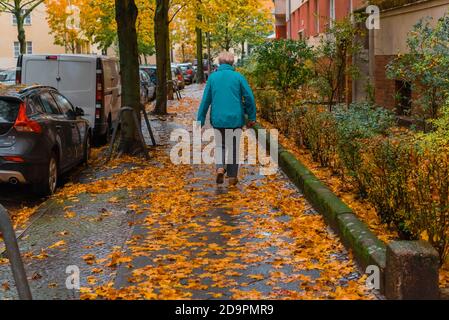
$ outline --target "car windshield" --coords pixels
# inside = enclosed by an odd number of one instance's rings
[[[8,99],[0,98],[0,124],[3,123],[14,123],[17,117],[19,109],[20,103],[17,101]]]

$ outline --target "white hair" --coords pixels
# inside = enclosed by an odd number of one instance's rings
[[[218,58],[219,62],[219,64],[226,64],[233,65],[234,63],[234,55],[227,51],[225,51],[220,53]]]

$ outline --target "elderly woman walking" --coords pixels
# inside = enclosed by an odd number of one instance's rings
[[[256,108],[254,96],[244,76],[234,70],[233,66],[234,62],[234,56],[228,52],[224,52],[219,55],[219,62],[220,66],[217,71],[211,74],[208,80],[199,109],[197,120],[204,126],[206,118],[209,108],[211,108],[210,117],[211,126],[215,129],[215,141],[216,145],[215,156],[217,168],[217,184],[223,184],[225,175],[229,176],[229,185],[235,185],[238,183],[239,157],[239,149],[240,141],[238,133],[245,125],[247,115],[248,120],[247,127],[250,128],[255,125],[256,117]]]

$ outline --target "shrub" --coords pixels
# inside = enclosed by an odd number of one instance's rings
[[[265,43],[256,48],[253,57],[257,62],[253,70],[255,80],[257,87],[270,87],[281,93],[284,97],[292,90],[296,90],[306,83],[311,75],[311,70],[310,61],[313,57],[312,49],[303,41],[287,40],[278,40]]]
[[[434,28],[431,24],[431,18],[422,20],[415,25],[407,40],[407,44],[409,53],[400,55],[387,66],[387,75],[392,79],[399,79],[411,83],[412,87],[418,98],[417,103],[423,107],[425,113],[424,119],[430,118],[434,119],[439,116],[439,109],[443,104],[449,93],[449,14],[439,19]]]
[[[407,229],[405,225],[405,213],[409,211],[409,198],[407,184],[411,169],[410,164],[410,152],[409,148],[410,142],[406,141],[411,138],[406,135],[402,136],[388,137],[379,135],[371,140],[364,146],[360,156],[361,160],[358,172],[359,181],[364,187],[369,202],[373,204],[382,222],[395,226],[401,235],[401,238],[411,238],[411,234]]]
[[[394,125],[394,115],[389,111],[383,108],[376,107],[367,103],[353,103],[348,107],[341,105],[335,108],[334,115],[337,125],[336,127],[338,136],[337,147],[338,157],[345,169],[345,172],[355,179],[361,194],[365,195],[365,187],[359,176],[359,169],[361,162],[361,148],[367,144],[368,140],[379,134],[385,134],[387,130]]]
[[[359,170],[359,174],[362,182],[366,188],[368,199],[374,206],[382,221],[395,226],[403,239],[418,239],[423,238],[436,248],[443,263],[449,253],[449,148],[447,142],[443,143],[433,141],[429,142],[429,137],[409,133],[403,134],[396,134],[389,137],[379,136],[373,139],[363,147],[361,157],[362,161]]]
[[[334,169],[338,168],[337,150],[338,136],[337,137],[336,122],[334,116],[324,108],[320,107],[308,107],[307,111],[303,114],[304,118],[302,122],[302,126],[300,129],[305,144],[310,150],[314,160],[318,162],[323,166],[327,166]]]
[[[320,38],[319,44],[315,49],[315,55],[318,62],[314,64],[316,76],[313,80],[314,86],[326,103],[330,112],[334,104],[343,102],[346,91],[345,81],[347,77],[355,78],[359,75],[359,71],[356,65],[347,63],[353,56],[361,51],[363,47],[362,42],[358,40],[363,38],[364,30],[357,27],[357,23],[361,23],[363,21],[361,16],[357,15],[352,15],[338,21],[334,21],[327,31],[326,35]]]
[[[441,146],[434,144],[429,145],[426,143],[412,150],[411,165],[412,168],[408,183],[409,203],[411,207],[406,216],[406,224],[416,238],[420,237],[425,239],[439,251],[442,264],[449,253],[449,150],[448,146]]]
[[[255,90],[255,98],[257,101],[258,107],[258,111],[261,117],[275,124],[276,116],[277,105],[276,92],[273,92],[273,90]]]

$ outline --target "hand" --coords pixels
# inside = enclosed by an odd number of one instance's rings
[[[254,121],[249,121],[247,124],[247,128],[253,128],[255,126],[256,122]]]

